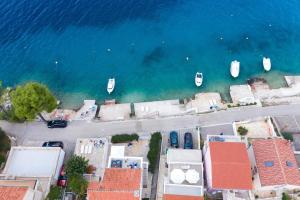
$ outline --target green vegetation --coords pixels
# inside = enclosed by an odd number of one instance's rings
[[[116,135],[112,136],[111,141],[113,143],[123,143],[130,142],[134,140],[138,141],[139,137],[139,135],[135,134],[123,134],[119,135]]]
[[[6,155],[9,150],[10,150],[11,146],[10,140],[3,130],[0,127],[0,165],[5,162],[6,158]]]
[[[88,160],[80,156],[74,155],[67,161],[66,168],[66,173],[68,177],[68,189],[77,194],[79,198],[81,200],[86,192],[86,191],[88,184],[88,182],[84,179],[83,174],[86,173],[86,172],[88,168]]]
[[[50,112],[54,110],[57,106],[57,101],[56,99],[46,86],[35,82],[30,82],[26,84],[19,86],[15,90],[11,92],[11,99],[15,114],[19,119],[24,120],[28,120],[30,121],[35,119],[38,114],[41,118],[41,119],[45,121],[45,120],[41,114],[42,111]]]
[[[248,132],[248,129],[244,128],[246,127],[241,126],[239,127],[238,127],[237,131],[241,136],[245,136]]]
[[[290,141],[291,142],[295,141],[294,140],[293,135],[291,133],[285,132],[281,134],[283,135],[281,136],[285,137],[283,138]]]
[[[80,200],[81,199],[82,199],[86,192],[88,186],[88,182],[84,178],[82,175],[72,175],[68,180],[68,189],[77,194]]]
[[[282,200],[291,200],[291,197],[287,194],[286,193],[282,193]]]
[[[66,168],[66,172],[68,176],[79,175],[81,175],[86,172],[88,165],[88,160],[87,160],[83,157],[75,155],[74,155],[67,161]]]
[[[154,173],[155,169],[156,166],[158,161],[160,150],[160,145],[162,137],[160,133],[161,132],[155,132],[157,133],[153,133],[151,137],[149,147],[149,151],[147,155],[147,157],[149,161],[149,171],[153,173]]]
[[[51,186],[50,191],[47,196],[46,199],[47,200],[60,200],[61,198],[62,188],[58,186]]]

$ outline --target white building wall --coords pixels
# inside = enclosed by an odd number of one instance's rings
[[[206,174],[207,184],[208,188],[212,188],[212,166],[211,161],[210,150],[208,142],[207,144],[207,148],[204,156],[205,164],[204,162]]]

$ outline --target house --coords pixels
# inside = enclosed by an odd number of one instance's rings
[[[87,200],[141,200],[142,180],[142,169],[122,168],[106,168],[103,178],[101,182],[90,182],[88,189],[87,196]]]
[[[127,149],[129,147],[124,145],[112,145],[110,149],[110,154],[108,160],[107,166],[104,171],[103,178],[99,181],[91,181],[88,186],[87,197],[88,200],[141,200],[143,195],[143,182],[147,187],[147,183],[148,167],[148,162],[144,162],[142,157],[138,157],[130,155],[131,150]]]
[[[166,173],[166,176],[164,180],[164,190],[163,199],[166,200],[203,200],[203,171],[202,154],[201,150],[193,149],[169,149],[167,153],[167,169],[164,169]]]
[[[206,177],[207,181],[208,193],[215,195],[220,195],[222,192],[223,199],[250,199],[250,190],[252,190],[252,181],[250,160],[249,160],[245,143],[241,141],[239,137],[208,136],[208,139],[203,151],[204,151],[205,165]]]
[[[254,192],[256,196],[262,199],[265,198],[277,198],[281,199],[282,192],[288,192],[293,191],[300,190],[300,172],[299,172],[295,156],[290,142],[282,138],[272,138],[268,139],[257,139],[252,142],[252,146],[249,150],[249,154],[251,159],[252,169],[254,180]]]
[[[40,200],[44,199],[43,194],[40,188],[41,186],[38,180],[36,179],[3,179],[5,180],[0,180],[0,200]]]
[[[0,177],[0,186],[6,187],[10,184],[9,186],[15,186],[16,183],[18,187],[20,187],[25,185],[31,188],[30,190],[41,192],[43,198],[45,198],[49,191],[52,184],[56,184],[63,164],[65,153],[61,148],[57,147],[27,147],[20,146],[16,147],[12,147],[9,154],[5,167]],[[29,181],[26,184],[25,180]],[[31,180],[31,185],[28,185]]]
[[[0,186],[0,200],[33,200],[33,197],[32,192],[31,192],[29,187],[20,187],[8,186]]]

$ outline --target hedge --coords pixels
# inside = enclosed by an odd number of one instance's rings
[[[116,135],[112,136],[111,141],[113,143],[123,143],[130,142],[134,140],[138,141],[139,137],[139,135],[135,134],[123,134],[119,135]]]
[[[159,157],[160,147],[160,143],[162,138],[160,133],[159,132],[155,132],[157,133],[152,134],[150,141],[148,155],[147,153],[147,157],[149,161],[149,171],[153,173],[154,173],[157,162]]]
[[[292,134],[287,132],[283,132],[282,135],[284,138],[284,139],[288,140],[292,142],[294,141],[293,135]]]

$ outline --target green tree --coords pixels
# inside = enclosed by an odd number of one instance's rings
[[[39,115],[42,120],[46,121],[42,115],[41,114],[42,111],[46,111],[49,112],[53,111],[57,106],[57,101],[53,94],[52,94],[46,86],[35,82],[29,82],[29,83],[17,87],[16,90],[12,91],[11,96],[12,103],[16,116],[21,119],[30,120],[34,120],[37,115]]]
[[[73,192],[77,194],[79,197],[79,199],[82,199],[86,192],[88,186],[88,182],[86,181],[82,175],[80,175],[76,174],[78,175],[73,175],[70,177],[69,178],[68,184],[68,188]]]
[[[79,175],[81,175],[86,172],[86,170],[88,166],[88,160],[87,160],[83,157],[75,155],[74,155],[67,161],[66,168],[66,172],[68,176]]]

